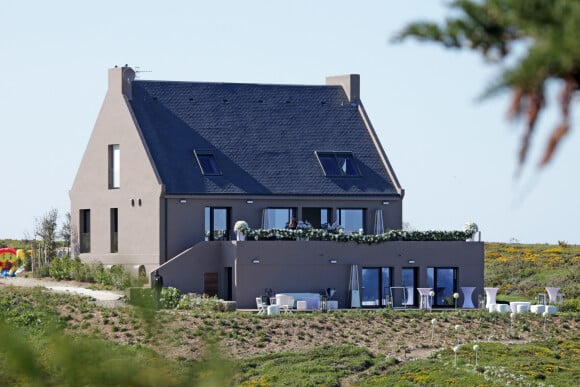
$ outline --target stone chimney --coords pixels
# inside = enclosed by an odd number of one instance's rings
[[[116,67],[108,69],[108,84],[109,92],[117,93],[121,93],[129,99],[133,98],[132,97],[132,83],[135,78],[135,72],[132,68],[127,65],[121,67],[114,66]]]
[[[360,74],[346,74],[348,75],[343,75],[326,77],[326,85],[337,85],[342,86],[350,102],[359,104],[358,103],[360,99]]]

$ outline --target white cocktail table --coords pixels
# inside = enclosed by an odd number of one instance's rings
[[[486,307],[489,307],[489,305],[496,304],[496,296],[499,288],[492,288],[486,287],[488,288],[484,288],[484,289],[486,293]]]
[[[472,300],[472,295],[475,288],[476,287],[461,287],[462,292],[464,297],[463,302],[462,308],[467,308],[471,309],[475,307]]]

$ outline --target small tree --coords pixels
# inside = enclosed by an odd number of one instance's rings
[[[64,245],[69,253],[66,255],[70,256],[71,234],[71,216],[70,212],[65,213],[65,218],[61,226],[60,230],[59,235],[62,239],[64,243]]]
[[[37,258],[41,267],[47,266],[50,262],[51,258],[55,256],[56,250],[57,224],[58,214],[58,210],[52,209],[40,218],[37,218],[35,222],[35,228],[34,235],[40,239],[39,244],[36,249]]]

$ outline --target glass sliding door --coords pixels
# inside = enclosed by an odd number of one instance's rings
[[[453,293],[457,291],[457,268],[435,268],[431,267],[427,269],[428,286],[435,290],[435,296],[433,300],[433,306],[446,307],[454,306]]]
[[[402,285],[406,290],[406,306],[412,306],[417,305],[416,301],[417,299],[416,294],[417,272],[417,268],[411,267],[402,268]]]
[[[390,268],[381,268],[362,268],[362,307],[383,307],[387,305],[390,300],[389,299],[391,283],[391,272]]]

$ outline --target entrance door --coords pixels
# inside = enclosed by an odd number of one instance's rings
[[[386,268],[362,268],[362,307],[385,307],[389,301],[391,282],[391,273],[390,268]]]
[[[212,272],[208,272],[210,273],[204,273],[204,294],[211,297],[213,296],[217,296],[218,294],[218,273]]]
[[[230,240],[230,208],[214,207],[205,207],[205,240],[207,241]]]
[[[406,306],[416,306],[417,304],[418,295],[416,294],[417,272],[417,268],[413,267],[408,267],[406,268],[402,268],[402,285],[406,290]]]

